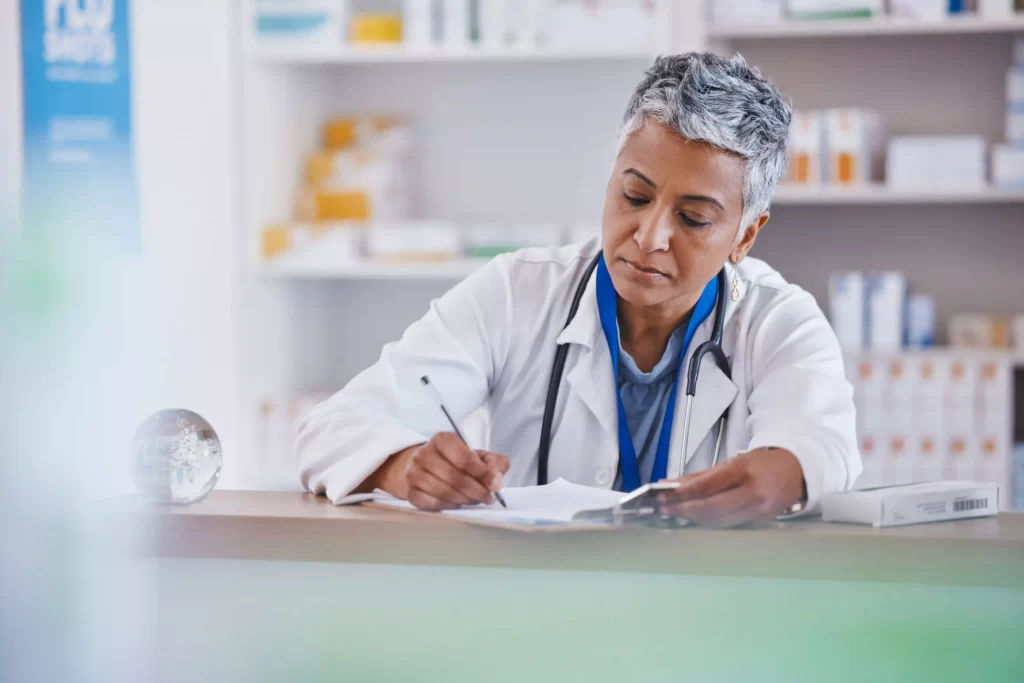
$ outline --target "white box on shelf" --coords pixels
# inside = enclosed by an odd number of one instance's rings
[[[824,111],[825,129],[825,145],[827,162],[826,175],[828,183],[842,186],[866,184],[881,178],[884,162],[884,136],[881,118],[877,111],[855,108],[841,108]]]
[[[291,249],[274,258],[274,263],[312,269],[337,267],[357,263],[361,258],[363,229],[353,224],[337,222],[317,224],[315,228],[303,225],[295,226],[295,238]]]
[[[955,348],[965,349],[981,349],[1004,348],[1008,347],[1010,341],[1009,320],[1004,316],[981,314],[956,314],[950,317],[948,325],[950,345]]]
[[[711,23],[720,25],[735,24],[767,24],[781,22],[784,17],[782,0],[711,0],[709,16]]]
[[[869,524],[875,527],[885,527],[996,515],[998,500],[998,487],[993,484],[971,481],[941,481],[867,490],[826,493],[821,499],[823,521]]]
[[[913,376],[913,395],[914,415],[913,420],[915,428],[927,432],[938,432],[944,426],[950,364],[948,357],[932,354],[927,354],[916,358],[910,369]]]
[[[366,230],[366,253],[371,259],[388,261],[449,260],[457,258],[461,252],[459,234],[454,224],[446,221],[410,221],[375,224]]]
[[[1017,144],[1002,144],[993,146],[992,155],[992,183],[998,187],[1024,189],[1024,143]]]
[[[500,253],[532,247],[555,247],[563,244],[563,233],[562,226],[558,224],[498,224],[479,224],[468,227],[464,230],[467,255],[471,258],[490,258]]]
[[[959,430],[951,428],[946,431],[948,457],[946,469],[946,477],[957,479],[972,479],[976,476],[977,462],[977,435],[973,432]]]
[[[856,361],[856,370],[857,380],[855,385],[860,394],[860,399],[864,408],[862,415],[865,419],[865,426],[876,429],[880,428],[882,423],[888,394],[888,379],[884,359],[871,355],[862,355]]]
[[[517,41],[524,24],[524,6],[521,0],[480,0],[479,12],[480,16],[480,43],[493,48],[505,48],[513,46]]]
[[[977,0],[977,12],[979,16],[992,19],[1002,19],[1011,18],[1014,13],[1014,0]]]
[[[1008,491],[1011,486],[1011,455],[1010,440],[1007,433],[984,433],[979,435],[976,451],[978,459],[975,469],[975,478],[979,481],[992,483],[998,485],[1001,490]],[[1003,500],[1000,505],[1000,509],[1009,509],[1006,505],[1009,501]]]
[[[909,297],[907,307],[907,343],[910,348],[927,348],[934,345],[936,332],[936,307],[934,298],[926,295],[914,294]]]
[[[906,354],[897,354],[888,359],[886,366],[886,371],[888,375],[887,405],[886,414],[888,424],[890,428],[907,432],[913,427],[914,419],[914,405],[917,358]]]
[[[1011,104],[1024,103],[1024,65],[1016,65],[1007,71],[1006,84],[1006,101]]]
[[[868,430],[862,430],[858,435],[859,451],[861,456],[863,471],[854,484],[859,488],[864,488],[881,485],[884,481],[885,474],[884,470],[887,441],[886,437],[880,432]]]
[[[1003,432],[1009,434],[1012,428],[1012,420],[1011,413],[1013,401],[1013,389],[1012,380],[1013,366],[1011,361],[1004,357],[981,358],[978,377],[980,398],[979,403],[979,426],[983,431],[996,433]]]
[[[413,47],[425,47],[432,44],[433,34],[433,10],[430,0],[403,0],[401,8],[402,26],[402,39],[404,44]]]
[[[267,42],[294,41],[304,46],[316,44],[328,46],[342,45],[348,19],[348,0],[253,0],[251,7],[253,21],[252,30],[254,39],[259,42]]]
[[[657,11],[655,4],[639,0],[564,0],[550,4],[545,14],[550,44],[561,48],[652,49],[655,43],[655,22]]]
[[[825,182],[826,152],[824,116],[821,111],[795,111],[792,115],[789,140],[787,146],[788,157],[786,182],[809,186],[819,186]]]
[[[946,424],[952,432],[969,436],[975,433],[978,427],[979,365],[977,357],[965,355],[952,357],[949,367],[949,376],[947,388]]]
[[[829,279],[829,304],[831,323],[843,350],[849,352],[858,352],[863,350],[865,345],[865,283],[863,273],[853,271],[842,273],[833,273]]]
[[[884,15],[885,10],[885,0],[788,0],[787,7],[790,18],[798,21],[807,20],[821,20],[871,17]]]
[[[907,292],[907,280],[901,272],[888,272],[870,275],[867,279],[867,347],[874,352],[898,352],[904,346],[905,326],[905,312]]]
[[[917,462],[910,449],[912,444],[911,433],[905,430],[897,428],[893,428],[887,431],[887,447],[885,451],[885,463],[883,467],[883,475],[885,483],[889,485],[912,483],[914,479],[914,466]]]
[[[948,16],[949,0],[891,0],[891,15],[898,17],[911,18],[921,20],[942,20]]]
[[[1007,142],[1020,144],[1024,144],[1024,103],[1014,103],[1008,107],[1006,116],[1005,137]]]
[[[458,49],[464,48],[469,44],[470,36],[470,21],[469,0],[443,0],[443,40],[445,47]]]
[[[898,136],[889,141],[886,162],[886,181],[889,186],[899,188],[968,188],[983,189],[986,185],[986,144],[983,136]]]
[[[920,428],[915,430],[912,435],[913,443],[912,466],[913,480],[919,482],[940,480],[945,476],[946,454],[944,447],[946,441],[940,426],[935,428]]]
[[[537,46],[543,46],[551,42],[550,3],[546,0],[525,0],[525,9],[523,39],[530,44]]]

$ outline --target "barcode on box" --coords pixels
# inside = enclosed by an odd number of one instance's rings
[[[953,508],[954,512],[970,511],[980,509],[984,509],[988,507],[988,498],[978,498],[972,499],[958,500],[954,501]]]

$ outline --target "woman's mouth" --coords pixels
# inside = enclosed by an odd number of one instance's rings
[[[623,263],[628,276],[633,279],[643,283],[648,284],[659,282],[669,279],[669,275],[653,267],[641,265],[626,259],[620,259]]]

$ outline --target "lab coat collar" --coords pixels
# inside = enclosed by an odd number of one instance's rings
[[[557,337],[557,344],[580,344],[588,348],[593,348],[597,340],[601,335],[601,328],[597,305],[596,288],[596,277],[592,274],[587,284],[576,315]],[[726,289],[723,295],[727,297],[725,324],[728,324],[747,291],[746,283],[736,266],[726,262]],[[710,337],[711,317],[702,324],[694,338],[694,346],[702,331],[707,328],[703,341]],[[737,300],[733,301],[731,296],[735,282],[737,293]],[[567,296],[571,297],[575,290]]]
[[[616,397],[613,389],[616,381],[612,367],[610,351],[601,332],[596,293],[596,277],[591,277],[584,292],[577,314],[556,340],[560,344],[578,344],[584,347],[565,377],[571,389],[597,418],[602,427],[611,438],[618,439]],[[709,357],[700,369],[691,419],[690,435],[686,451],[687,463],[704,439],[738,395],[738,388]],[[735,344],[727,344],[730,320],[745,291],[741,275],[738,288],[738,301],[733,301],[731,295],[736,269],[727,263],[726,313],[723,343],[727,355],[731,355]],[[685,384],[680,387],[673,425],[673,447],[670,453],[669,475],[676,471],[681,444],[682,428],[685,405]],[[685,370],[695,349],[710,338],[713,325],[713,314],[699,326],[687,350],[679,380],[685,383]]]

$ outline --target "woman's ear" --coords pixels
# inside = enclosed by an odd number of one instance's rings
[[[756,240],[758,234],[770,218],[770,212],[765,212],[759,216],[756,220],[747,227],[741,238],[733,248],[729,256],[729,261],[734,265],[739,263],[744,259]]]

